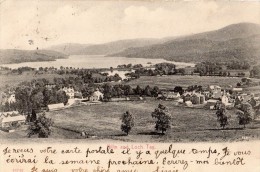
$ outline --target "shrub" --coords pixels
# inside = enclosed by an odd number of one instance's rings
[[[53,125],[53,121],[49,118],[48,119],[45,115],[45,113],[44,113],[38,117],[33,123],[31,123],[28,129],[29,130],[28,135],[28,137],[31,137],[33,135],[37,135],[38,133],[38,138],[48,138],[48,137],[51,133],[51,126]]]

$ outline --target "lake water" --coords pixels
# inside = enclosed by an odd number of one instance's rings
[[[183,63],[179,62],[167,61],[163,59],[154,59],[136,58],[116,57],[107,57],[100,55],[73,55],[66,59],[57,59],[56,61],[40,62],[29,62],[13,64],[5,64],[0,66],[3,66],[8,67],[13,69],[26,66],[35,68],[44,67],[51,67],[60,68],[60,66],[66,67],[81,68],[108,68],[112,67],[114,68],[118,66],[119,65],[132,63],[130,64],[141,64],[144,66],[149,66],[153,64],[165,62],[173,63],[177,65],[177,67],[194,66],[194,64],[190,63]],[[151,64],[148,64],[149,61]]]

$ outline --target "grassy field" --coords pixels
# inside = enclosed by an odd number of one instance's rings
[[[176,75],[172,75],[170,76],[142,76],[138,79],[127,82],[128,85],[134,86],[134,87],[138,85],[143,87],[148,85],[153,86],[158,86],[159,88],[172,89],[176,86],[181,86],[185,88],[191,85],[200,85],[204,87],[206,87],[209,85],[229,86],[228,85],[236,86],[237,83],[241,81],[241,78],[221,77],[217,77],[197,76],[184,76]]]
[[[53,119],[55,123],[55,128],[64,129],[67,133],[69,130],[72,134],[65,137],[70,138],[79,138],[79,133],[83,131],[87,133],[90,136],[95,136],[95,139],[108,139],[124,141],[143,142],[188,142],[207,141],[211,142],[234,141],[239,141],[246,137],[251,140],[260,139],[260,122],[254,122],[248,125],[246,129],[242,129],[238,124],[234,110],[229,110],[228,112],[231,117],[229,125],[226,130],[220,130],[216,118],[215,111],[202,109],[194,109],[190,108],[173,106],[171,101],[160,102],[168,107],[172,115],[172,127],[168,130],[166,135],[160,135],[154,130],[155,120],[151,117],[151,113],[158,105],[159,101],[154,100],[147,102],[111,102],[98,105],[84,106],[76,107],[60,111],[50,112],[47,115]],[[129,136],[124,136],[124,133],[120,129],[121,122],[120,117],[127,110],[134,114],[135,120],[135,125]],[[75,130],[75,134],[71,132]]]
[[[26,81],[30,81],[34,79],[37,79],[44,78],[51,81],[56,77],[57,78],[65,77],[69,77],[71,75],[61,75],[48,73],[40,74],[35,75],[34,72],[24,72],[24,73],[20,75],[16,74],[0,75],[0,90],[4,88],[5,88],[6,85],[13,86],[15,86],[22,82]]]

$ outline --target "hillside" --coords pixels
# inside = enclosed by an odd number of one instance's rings
[[[46,49],[51,50],[63,53],[69,55],[78,54],[82,54],[85,48],[91,45],[92,44],[85,44],[69,43],[64,43],[66,44],[61,44],[52,46]]]
[[[5,50],[0,50],[0,64],[4,64],[19,63],[26,62],[45,61],[52,61],[58,59],[65,58],[69,57],[67,55],[57,52],[49,50],[20,50],[12,49],[9,49]]]
[[[256,62],[260,61],[260,26],[255,24],[249,23],[242,23],[238,24],[233,24],[221,29],[209,32],[201,33],[193,35],[185,36],[160,44],[149,46],[143,47],[129,48],[121,52],[108,55],[111,56],[122,56],[126,57],[149,58],[162,58],[168,60],[186,62],[198,62],[207,60],[212,61],[219,61],[242,60],[246,60],[250,62]]]
[[[172,38],[167,38],[163,39],[134,39],[122,40],[101,44],[92,45],[86,44],[65,44],[53,46],[47,49],[52,50],[64,53],[70,55],[104,55],[116,53],[122,51],[131,47],[141,47],[146,46],[163,43],[167,41]]]

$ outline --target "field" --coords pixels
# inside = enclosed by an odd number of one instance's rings
[[[148,142],[188,142],[207,141],[211,142],[234,141],[240,141],[246,138],[252,140],[260,138],[260,122],[253,122],[248,125],[246,129],[242,129],[238,124],[234,110],[229,110],[228,113],[231,117],[229,126],[224,130],[220,130],[219,125],[216,120],[215,111],[202,109],[195,109],[184,107],[173,106],[171,101],[164,101],[162,102],[154,100],[147,102],[111,102],[98,105],[84,106],[76,107],[64,110],[52,112],[48,112],[47,115],[53,119],[55,123],[55,128],[62,129],[66,132],[70,132],[67,138],[85,138],[79,136],[82,131],[86,132],[89,137],[88,139],[93,140],[93,138],[99,140],[107,139],[117,141]],[[155,120],[151,117],[151,113],[158,104],[161,103],[168,107],[172,115],[172,126],[165,135],[160,135],[159,133],[155,132],[154,125]],[[134,114],[135,120],[135,125],[129,136],[125,136],[123,132],[120,129],[121,122],[120,117],[127,110]]]
[[[138,79],[127,82],[128,85],[134,86],[134,87],[138,85],[144,87],[148,85],[153,86],[157,86],[160,88],[168,89],[172,89],[176,86],[181,86],[185,88],[191,85],[200,85],[204,87],[211,85],[227,86],[229,85],[236,86],[237,82],[241,82],[241,78],[223,77],[217,77],[197,76],[188,76],[173,75],[169,76],[142,76]]]
[[[44,78],[51,81],[56,77],[59,78],[64,77],[68,77],[71,75],[61,75],[49,73],[39,74],[35,75],[34,73],[36,72],[24,72],[24,73],[20,75],[16,74],[11,74],[5,75],[7,74],[1,74],[0,77],[0,82],[1,80],[0,86],[0,90],[4,88],[5,88],[6,85],[13,86],[15,86],[22,82],[26,81],[30,81],[34,79],[37,79]]]

